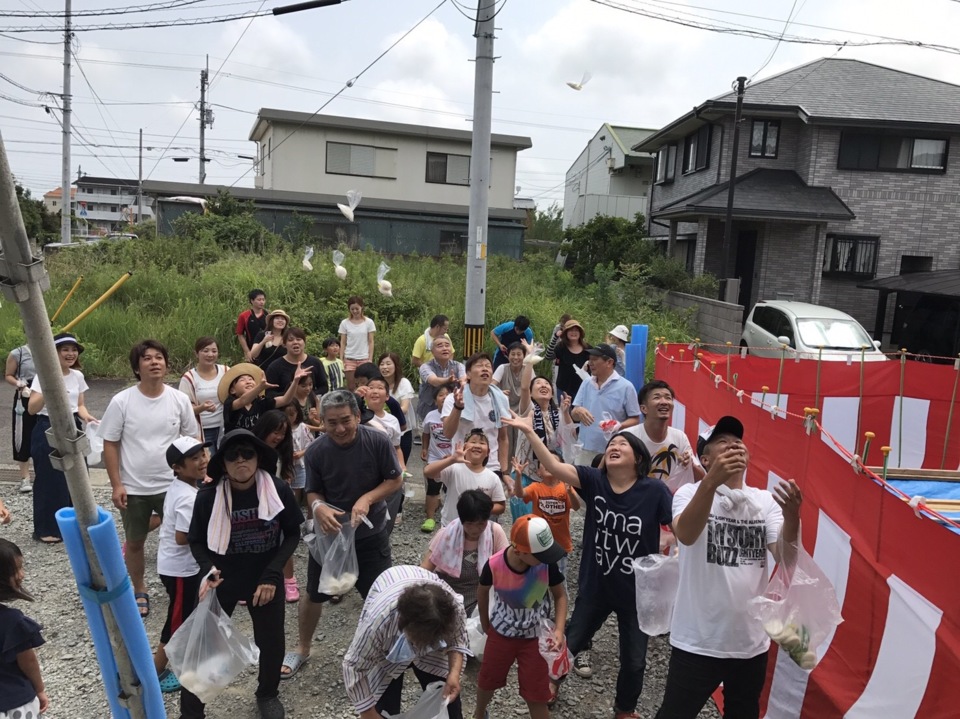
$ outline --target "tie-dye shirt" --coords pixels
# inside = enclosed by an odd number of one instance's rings
[[[493,587],[493,599],[490,610],[490,624],[495,631],[502,636],[513,638],[536,638],[540,619],[551,617],[553,602],[549,588],[563,583],[564,578],[556,564],[540,564],[519,573],[507,564],[506,557],[507,548],[491,556],[482,570],[479,583],[481,587]]]

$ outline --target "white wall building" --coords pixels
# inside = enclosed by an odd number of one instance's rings
[[[469,178],[472,133],[468,131],[288,111],[263,108],[260,112],[249,138],[258,144],[258,170],[255,188],[339,195],[351,189],[362,191],[364,198],[441,204],[467,207],[469,203]],[[532,146],[530,138],[496,134],[492,137],[490,198],[490,208],[513,208],[517,152]]]
[[[634,152],[631,148],[657,131],[652,129],[634,128],[605,123],[594,135],[566,173],[563,213],[563,228],[584,225],[597,215],[617,216],[632,220],[637,212],[646,212],[652,176],[653,156],[647,153]]]
[[[75,199],[75,226],[82,234],[101,235],[116,231],[121,231],[138,221],[138,180],[133,180],[82,175],[76,182]],[[152,200],[145,196],[143,200],[143,220],[153,219]]]

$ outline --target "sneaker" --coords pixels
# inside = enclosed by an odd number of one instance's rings
[[[257,698],[257,706],[261,719],[285,719],[285,709],[277,696],[266,698]]]
[[[585,650],[577,654],[574,660],[573,669],[576,674],[582,678],[591,678],[593,675],[590,659],[590,654],[589,650]]]
[[[413,440],[413,444],[416,446],[422,446],[422,441],[421,436],[419,433],[414,436]]]
[[[299,601],[300,597],[300,593],[298,588],[297,581],[295,577],[285,578],[284,581],[285,601],[289,603],[294,603]]]
[[[398,513],[395,519],[394,526],[397,527],[401,527],[403,524],[403,513],[401,512],[399,513]]]
[[[427,533],[431,533],[435,530],[436,526],[436,521],[431,518],[427,518],[423,523],[420,528],[422,532]]]
[[[32,484],[30,478],[25,478],[21,480],[19,487],[19,492],[24,493],[32,493]]]

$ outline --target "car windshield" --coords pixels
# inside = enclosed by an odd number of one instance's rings
[[[862,347],[873,348],[873,340],[859,324],[852,320],[815,318],[797,320],[798,333],[803,344],[811,348],[823,347],[827,349],[858,349]]]

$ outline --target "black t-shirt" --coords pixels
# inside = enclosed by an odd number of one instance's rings
[[[579,353],[573,353],[560,342],[555,349],[555,357],[558,365],[557,384],[558,389],[570,396],[571,401],[575,398],[582,382],[581,378],[574,370],[575,366],[581,367],[589,359],[589,355],[585,349]]]
[[[283,395],[289,387],[297,370],[297,366],[284,357],[272,362],[266,369],[266,378],[269,383],[278,385],[276,389],[270,389],[270,395],[275,397]],[[301,364],[305,368],[309,368],[312,372],[314,383],[314,392],[318,395],[322,395],[328,392],[328,386],[326,373],[320,360],[313,356],[307,355]]]
[[[248,348],[253,346],[256,336],[261,332],[265,331],[266,327],[268,313],[265,309],[258,318],[251,308],[243,313],[247,317],[243,323],[243,333],[248,345]]]
[[[348,446],[342,447],[333,442],[329,435],[322,435],[309,445],[304,457],[306,469],[306,491],[322,495],[326,502],[349,513],[358,499],[363,495],[375,489],[384,481],[398,478],[402,475],[396,453],[388,437],[378,430],[359,425],[356,439]],[[386,503],[382,500],[370,506],[368,518],[373,525],[373,530],[362,523],[357,527],[356,537],[360,539],[382,531],[386,524]]]
[[[637,481],[625,492],[618,494],[613,491],[605,471],[580,465],[576,467],[581,486],[578,490],[586,506],[579,577],[580,592],[587,591],[630,606],[635,605],[635,583],[632,560],[659,551],[660,525],[672,523],[672,496],[666,485],[659,479],[647,478]]]
[[[17,663],[17,655],[25,651],[37,648],[45,643],[41,633],[41,626],[18,609],[0,604],[0,713],[16,709],[33,700],[37,695],[31,681],[20,669]]]
[[[265,369],[275,360],[285,355],[287,351],[285,346],[281,344],[269,347],[263,346],[257,357],[253,360],[253,364]],[[257,334],[251,347],[255,344],[262,342],[265,338],[265,331],[262,331]],[[279,340],[279,337],[275,336],[274,341]]]
[[[263,413],[276,408],[276,400],[272,397],[257,397],[248,408],[241,407],[234,409],[232,406],[234,397],[230,397],[224,405],[224,433],[240,428],[252,431],[260,417]]]
[[[277,566],[272,566],[283,538],[299,534],[303,516],[289,485],[275,477],[271,477],[285,508],[270,521],[260,520],[258,515],[259,499],[255,482],[248,490],[232,491],[231,524],[231,536],[226,555],[219,555],[209,551],[209,556],[225,581],[231,584],[231,593],[244,595],[253,591],[259,583],[273,583],[279,586],[282,582],[282,562]],[[206,544],[208,528],[217,491],[224,491],[224,479],[199,489],[196,499],[188,537],[189,542]]]

